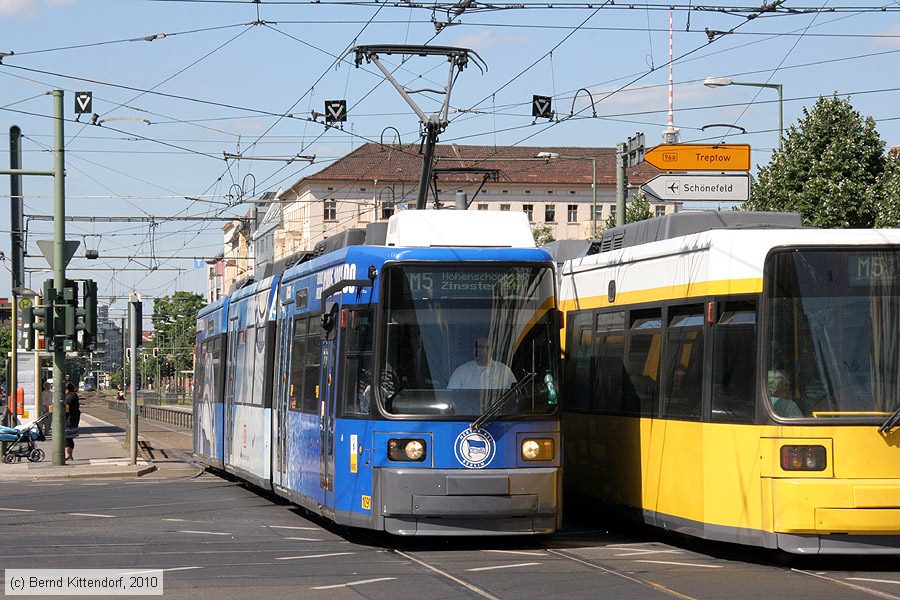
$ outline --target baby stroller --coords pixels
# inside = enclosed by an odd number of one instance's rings
[[[3,462],[8,463],[20,462],[24,458],[31,462],[41,462],[45,457],[45,452],[36,446],[35,441],[46,441],[46,434],[50,424],[51,413],[47,413],[29,425],[10,427],[0,426],[0,441],[11,443],[3,456]]]

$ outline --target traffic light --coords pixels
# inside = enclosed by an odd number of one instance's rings
[[[96,281],[91,280],[84,280],[84,297],[82,347],[83,349],[92,351],[96,348],[97,326],[97,304],[98,298]]]
[[[62,299],[64,303],[62,312],[63,320],[62,332],[63,338],[62,342],[64,350],[68,352],[77,350],[78,312],[78,288],[76,283],[66,279],[66,284],[62,291]]]
[[[158,357],[159,355],[159,349],[158,347],[154,347],[153,350],[153,355],[154,357]]]
[[[34,310],[33,306],[29,305],[23,309],[22,320],[23,324],[24,344],[26,350],[33,351],[35,347],[36,338],[34,326],[35,320]]]
[[[55,338],[54,305],[56,301],[56,291],[53,284],[53,279],[44,281],[43,288],[42,306],[38,306],[33,309],[33,315],[44,320],[41,322],[34,320],[32,326],[33,330],[43,332],[47,350],[51,351],[55,350]]]

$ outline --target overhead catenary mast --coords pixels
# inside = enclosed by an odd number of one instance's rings
[[[679,134],[680,130],[674,125],[674,114],[673,103],[674,91],[673,68],[673,11],[669,11],[669,67],[668,90],[668,109],[667,126],[662,136],[664,143],[671,144],[679,143]]]

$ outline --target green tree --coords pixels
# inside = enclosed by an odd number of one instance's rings
[[[799,212],[806,224],[825,228],[869,228],[875,224],[875,207],[872,201],[872,187],[885,168],[884,143],[875,129],[875,121],[854,110],[849,100],[835,97],[820,97],[810,111],[805,108],[798,124],[788,129],[782,148],[775,151],[769,164],[760,168],[751,187],[751,199],[743,206],[749,210]]]
[[[625,220],[625,224],[631,223],[652,218],[654,216],[651,211],[649,199],[643,191],[638,191],[633,200],[626,204]],[[608,229],[616,226],[616,220],[615,215],[611,215],[604,224],[604,228]]]
[[[551,226],[544,224],[546,225],[538,225],[533,227],[532,231],[536,246],[542,246],[551,242],[555,241]]]
[[[881,228],[900,227],[900,149],[895,149],[888,153],[884,171],[872,190],[872,203],[875,208],[875,226]]]
[[[155,300],[153,309],[154,345],[160,349],[160,375],[169,378],[179,372],[192,369],[197,313],[204,304],[204,300],[201,295],[191,292],[179,291],[170,296],[161,297]],[[156,365],[151,356],[148,362],[153,364],[154,374],[150,377],[155,379],[155,369]]]
[[[7,357],[11,349],[11,344],[12,334],[11,325],[0,324],[0,356]],[[7,376],[6,361],[0,361],[0,380],[6,381]]]

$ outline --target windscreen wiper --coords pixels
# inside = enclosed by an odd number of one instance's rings
[[[481,427],[486,421],[497,413],[503,405],[505,405],[511,398],[516,397],[527,384],[534,380],[536,374],[532,372],[527,374],[520,380],[506,391],[477,418],[471,425],[471,429],[475,430]]]
[[[879,428],[878,431],[882,433],[890,433],[892,429],[900,424],[900,405],[884,422]]]

